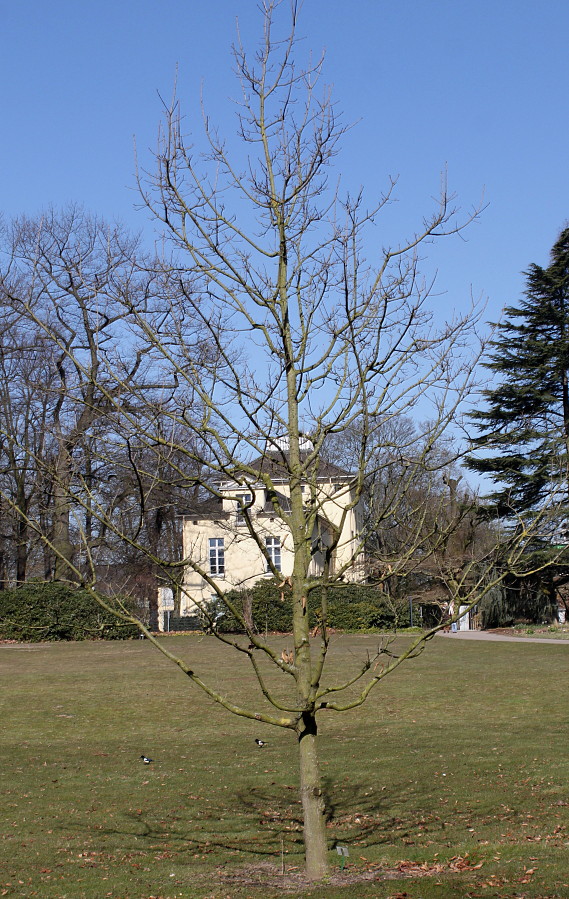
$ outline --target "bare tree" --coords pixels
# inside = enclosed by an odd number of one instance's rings
[[[458,441],[443,435],[434,444],[430,440],[430,426],[418,426],[408,415],[402,418],[391,417],[374,423],[373,434],[368,443],[367,468],[363,501],[365,519],[374,525],[368,531],[365,553],[367,577],[379,584],[384,595],[392,601],[394,610],[401,609],[407,615],[409,596],[413,595],[418,604],[425,603],[445,611],[454,598],[447,585],[453,571],[458,578],[458,572],[474,558],[481,558],[496,545],[496,529],[480,515],[478,497],[463,481],[459,465],[461,450]],[[333,437],[324,448],[327,459],[357,469],[362,437],[360,422],[356,422],[348,430]]]
[[[44,464],[52,449],[48,398],[54,375],[51,343],[46,339],[39,329],[23,325],[21,318],[8,304],[2,309],[0,332],[0,476],[4,493],[11,500],[3,505],[1,533],[2,537],[2,582],[21,583],[25,581],[31,564],[34,576],[43,575],[41,560],[43,553],[39,538],[30,525],[30,519],[40,516],[44,504],[45,480]]]
[[[92,443],[106,436],[100,432],[108,412],[118,402],[128,402],[128,383],[140,374],[145,355],[122,325],[124,296],[143,295],[148,282],[137,262],[137,242],[118,227],[110,227],[73,206],[61,213],[51,209],[37,219],[20,218],[4,234],[2,290],[4,317],[12,323],[12,332],[26,337],[10,358],[30,368],[38,357],[45,371],[30,371],[19,379],[24,392],[31,391],[36,406],[41,403],[41,451],[15,421],[3,421],[7,447],[14,447],[15,431],[19,432],[18,442],[25,448],[27,463],[41,467],[46,496],[40,529],[45,533],[45,517],[50,519],[49,537],[56,579],[66,577],[76,551],[73,539],[73,503],[70,498],[71,483],[76,482],[79,470],[89,493],[95,479],[102,475],[90,469],[94,458]],[[14,407],[15,387],[10,378],[5,382],[4,411]],[[87,508],[80,512],[90,547],[93,543],[92,519]],[[106,372],[111,365],[113,373],[113,403],[108,395],[111,383]],[[10,347],[5,343],[4,359]]]
[[[321,62],[301,70],[295,63],[296,2],[291,4],[293,26],[283,35],[277,0],[263,0],[264,40],[252,61],[240,42],[234,51],[241,92],[238,110],[240,149],[234,158],[205,115],[205,151],[193,153],[177,98],[166,108],[154,173],[139,176],[143,200],[162,225],[167,247],[149,291],[119,290],[82,343],[69,339],[53,304],[49,315],[32,314],[61,351],[62,364],[74,377],[61,380],[62,397],[76,395],[78,414],[58,432],[61,457],[55,468],[56,520],[66,522],[69,503],[88,511],[108,535],[149,560],[179,585],[182,572],[193,572],[238,621],[246,637],[220,633],[206,603],[186,586],[186,602],[200,608],[215,636],[248,660],[258,679],[262,703],[250,708],[223,694],[140,624],[147,637],[211,698],[233,714],[289,730],[297,739],[308,877],[319,879],[329,870],[317,744],[319,717],[360,706],[386,675],[419,653],[434,631],[422,635],[398,652],[383,646],[340,683],[327,680],[328,592],[351,577],[371,537],[393,520],[414,522],[396,553],[377,542],[378,563],[401,571],[445,546],[458,515],[436,516],[448,499],[429,472],[440,471],[443,462],[430,463],[472,386],[477,351],[476,317],[471,310],[448,321],[431,304],[430,285],[422,280],[418,265],[421,246],[459,231],[472,216],[459,219],[445,191],[433,213],[407,241],[380,250],[375,225],[395,186],[373,207],[366,208],[362,194],[342,199],[330,179],[331,165],[345,130],[326,91],[319,88]],[[292,607],[294,648],[284,656],[251,627],[251,620],[232,602],[223,577],[191,545],[184,559],[166,554],[165,545],[144,533],[144,511],[173,485],[196,502],[221,509],[221,497],[264,495],[271,515],[285,527],[291,548],[290,571],[282,577]],[[116,503],[89,481],[84,467],[70,478],[68,467],[77,440],[105,411],[112,440],[94,442],[96,465],[123,470],[119,483],[132,485]],[[349,515],[361,509],[369,481],[386,467],[381,449],[390,450],[389,424],[418,414],[427,422],[390,468],[381,504],[360,516],[358,533],[345,540],[344,525]],[[146,351],[152,379],[166,385],[157,416],[157,397],[105,348],[106,328],[120,316],[136,348]],[[319,477],[331,441],[347,431],[357,436],[353,470],[339,497],[321,493]],[[480,573],[481,558],[473,558],[449,587],[468,605],[475,602],[491,581]],[[280,574],[249,499],[239,509],[246,532],[274,576]],[[309,577],[315,553],[320,557],[321,628],[317,639],[311,639],[306,600],[315,583]],[[73,560],[64,534],[51,544],[70,576],[85,584],[87,574]],[[313,541],[331,498],[341,510],[322,541]],[[524,528],[508,548],[510,569],[522,564]],[[77,307],[91,323],[100,289],[96,285]],[[266,666],[287,678],[289,693],[274,688]],[[90,586],[103,605],[92,563]],[[103,269],[105,284],[114,268],[107,260]],[[75,276],[65,265],[63,288]],[[423,473],[422,493],[415,492],[419,472]]]

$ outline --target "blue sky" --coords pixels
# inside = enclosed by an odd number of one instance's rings
[[[567,50],[569,6],[564,0],[397,0],[305,0],[299,26],[300,54],[326,50],[325,78],[346,121],[358,122],[347,136],[337,164],[347,187],[363,185],[370,201],[386,187],[388,176],[399,176],[398,202],[377,227],[379,243],[396,242],[415,227],[438,191],[442,171],[465,211],[483,200],[489,206],[462,239],[451,239],[433,249],[428,266],[438,268],[438,286],[449,308],[464,309],[471,295],[488,297],[488,317],[497,318],[504,303],[515,303],[523,287],[522,271],[533,261],[544,264],[558,232],[569,217]],[[169,98],[177,65],[179,91],[190,125],[196,116],[201,85],[209,113],[232,141],[235,133],[230,97],[236,95],[229,47],[234,38],[236,16],[248,44],[260,33],[256,0],[82,0],[21,0],[4,5],[0,52],[0,122],[0,209],[7,216],[38,213],[44,205],[76,201],[109,219],[120,218],[133,228],[149,231],[148,215],[135,209],[133,137],[144,163],[155,140],[160,114],[159,92]]]

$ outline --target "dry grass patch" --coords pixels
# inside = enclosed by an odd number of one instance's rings
[[[321,718],[322,764],[327,794],[329,843],[335,874],[321,889],[302,882],[302,838],[293,735],[232,718],[203,697],[144,642],[0,647],[2,730],[0,734],[0,781],[3,794],[0,895],[45,899],[184,899],[275,896],[287,889],[315,897],[390,897],[404,892],[410,899],[444,897],[568,897],[566,856],[569,842],[567,715],[563,684],[569,659],[566,645],[472,643],[438,640],[429,646],[423,656],[395,674],[362,710]],[[220,687],[237,690],[246,700],[255,687],[247,667],[229,666],[218,644],[211,638],[173,637],[176,649],[210,673]],[[372,636],[336,636],[330,666],[347,673],[377,640]],[[343,874],[334,848],[339,842],[351,851]],[[268,746],[258,749],[253,738],[268,739]],[[147,767],[139,760],[142,753],[155,760]],[[285,879],[279,874],[284,851]]]

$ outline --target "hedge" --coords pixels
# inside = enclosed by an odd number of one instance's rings
[[[356,584],[340,584],[329,588],[327,625],[332,628],[342,630],[396,629],[410,626],[410,610],[408,600],[392,600],[375,587]],[[254,627],[256,631],[287,632],[292,631],[292,610],[290,600],[290,587],[286,586],[282,589],[273,578],[258,582],[248,591],[234,591],[228,594],[228,600],[241,612],[250,604]],[[307,609],[311,629],[321,622],[322,585],[315,581],[308,592]],[[227,612],[218,625],[219,631],[234,632],[242,629],[234,616]],[[226,611],[220,603],[220,609]]]
[[[27,642],[59,641],[68,640],[72,641],[102,639],[110,640],[136,637],[139,632],[135,625],[123,622],[97,604],[89,592],[74,589],[62,583],[34,583],[30,582],[17,588],[0,591],[0,639]]]

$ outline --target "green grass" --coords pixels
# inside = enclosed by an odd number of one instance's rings
[[[265,862],[280,867],[281,837],[284,842],[287,886],[302,863],[295,744],[293,734],[233,717],[213,704],[144,641],[118,643],[0,646],[0,672],[3,678],[0,771],[3,801],[0,870],[0,896],[50,899],[136,899],[188,897],[270,897],[284,894],[279,886],[250,884],[234,877]],[[308,896],[442,899],[446,897],[569,897],[569,788],[568,710],[565,690],[569,651],[564,645],[465,642],[434,640],[422,656],[386,679],[362,710],[321,718],[322,767],[330,812],[329,839],[350,846],[347,873],[396,867],[401,860],[429,865],[430,876],[308,889]],[[217,687],[251,698],[255,683],[245,665],[230,660],[213,638],[171,637],[168,644],[215,680]],[[346,673],[378,639],[370,636],[336,636],[330,667]],[[459,873],[448,869],[449,859],[466,857],[471,867]],[[252,740],[259,735],[270,743],[259,751]],[[143,752],[155,760],[149,767],[139,760]]]

